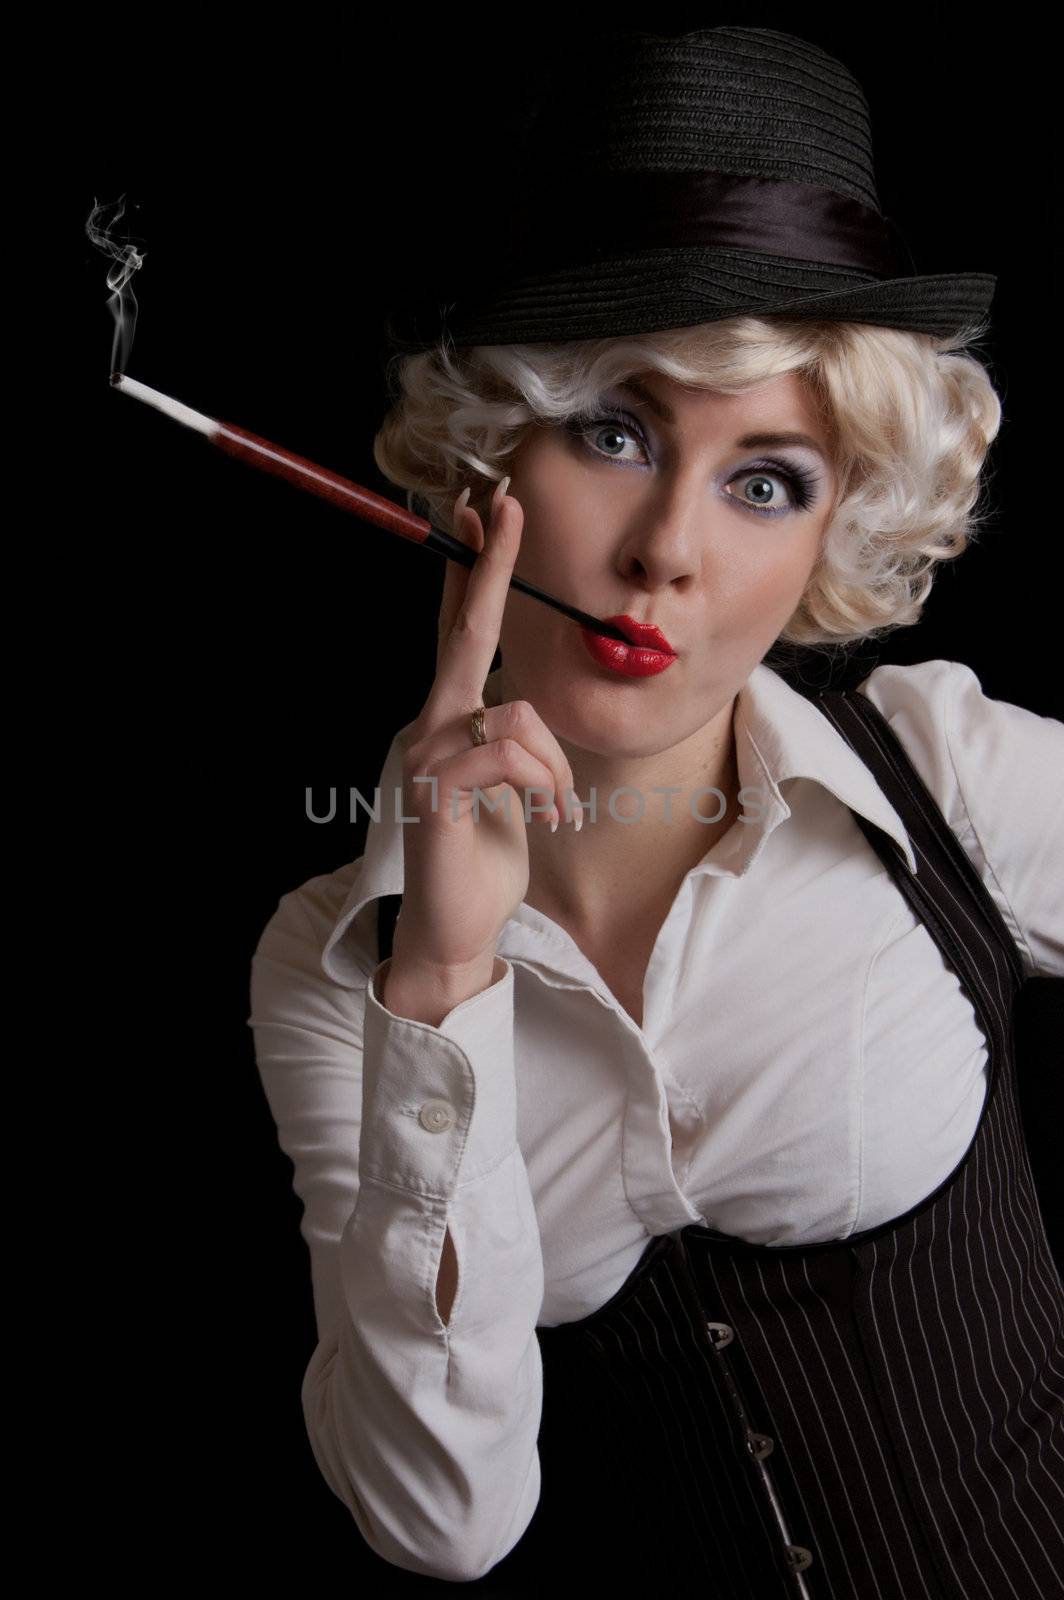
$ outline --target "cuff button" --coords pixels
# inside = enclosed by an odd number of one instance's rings
[[[431,1132],[443,1132],[454,1126],[456,1117],[453,1107],[443,1100],[431,1100],[424,1103],[419,1112],[419,1121],[424,1128]]]

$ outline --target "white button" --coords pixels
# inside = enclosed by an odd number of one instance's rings
[[[429,1100],[423,1105],[419,1114],[419,1119],[423,1127],[431,1132],[439,1132],[446,1131],[454,1125],[456,1119],[454,1109],[446,1102],[439,1100]]]

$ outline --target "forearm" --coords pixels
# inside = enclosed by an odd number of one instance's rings
[[[543,1297],[543,1264],[535,1206],[516,1130],[511,971],[500,959],[498,984],[463,997],[460,988],[435,999],[445,1011],[446,1027],[396,1015],[380,998],[383,987],[393,1000],[388,961],[378,965],[367,995],[363,1047],[363,1094],[358,1198],[339,1241],[339,1316],[322,1337],[305,1376],[303,1396],[307,1427],[320,1468],[376,1553],[405,1570],[464,1582],[483,1575],[505,1556],[525,1531],[539,1500],[538,1432],[543,1392],[536,1326]]]
[[[320,1343],[305,1374],[302,1397],[308,1432],[320,1471],[346,1506],[373,1550],[401,1569],[454,1581],[470,1581],[491,1570],[515,1546],[533,1517],[540,1493],[538,1434],[542,1402],[542,1368],[535,1328],[542,1300],[543,1274],[535,1212],[518,1150],[492,1174],[458,1192],[447,1213],[460,1252],[460,1283],[450,1327],[443,1324],[424,1285],[440,1233],[420,1198],[364,1182],[356,1212],[341,1244],[345,1314],[331,1336]]]

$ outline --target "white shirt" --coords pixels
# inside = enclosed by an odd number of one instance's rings
[[[987,1049],[971,1004],[846,808],[884,828],[917,867],[905,828],[868,770],[819,710],[761,664],[739,692],[734,721],[739,780],[756,798],[685,878],[658,936],[645,977],[643,1027],[637,1026],[569,935],[548,916],[522,903],[499,938],[503,977],[432,1025],[395,1016],[378,1000],[377,899],[403,890],[402,729],[390,745],[362,857],[284,894],[253,956],[250,1019],[264,1089],[303,1205],[319,1340],[301,1390],[308,1432],[320,1469],[371,1547],[392,1565],[455,1582],[484,1575],[518,1543],[538,1503],[542,1369],[534,1327],[582,1319],[605,1303],[630,1275],[650,1237],[697,1223],[762,1244],[791,1245],[839,1239],[907,1212],[956,1168],[974,1136],[987,1086]],[[938,659],[876,668],[860,687],[889,720],[1013,933],[1028,973],[1064,974],[1064,723],[986,696],[968,665]],[[436,1280],[446,1228],[456,1245],[459,1288],[446,1326],[436,1310]]]

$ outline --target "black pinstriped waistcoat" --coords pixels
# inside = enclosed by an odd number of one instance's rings
[[[761,1247],[696,1224],[652,1239],[632,1274],[607,1304],[579,1322],[536,1330],[543,1361],[540,1503],[523,1539],[488,1575],[466,1587],[495,1596],[539,1594],[583,1584],[648,1594],[700,1594],[715,1600],[1037,1600],[1064,1596],[1064,1292],[1047,1231],[1046,1187],[1037,1187],[1022,1124],[1042,1126],[1039,1098],[1064,1064],[1060,1018],[1064,978],[1025,979],[1019,953],[993,901],[886,721],[866,696],[834,689],[814,701],[871,769],[909,832],[919,869],[914,877],[895,841],[856,812],[852,813],[970,999],[987,1042],[989,1085],[976,1133],[958,1166],[931,1195],[891,1222],[825,1244]],[[381,960],[389,952],[400,896],[379,907]]]

